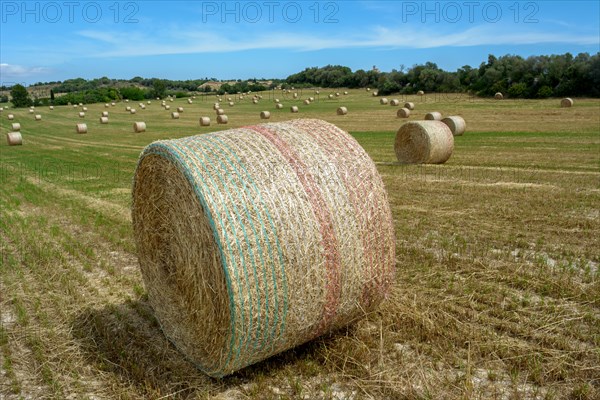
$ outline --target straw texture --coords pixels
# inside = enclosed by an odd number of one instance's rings
[[[134,132],[138,133],[147,131],[146,130],[146,126],[145,122],[134,122],[133,126]]]
[[[441,121],[442,117],[442,114],[438,112],[434,111],[435,112],[430,112],[425,115],[424,119],[426,120],[430,120]]]
[[[76,125],[76,133],[80,134],[84,134],[87,133],[88,129],[86,124],[84,123],[79,123],[77,124]]]
[[[466,123],[462,117],[458,116],[448,116],[441,121],[448,126],[454,136],[462,136],[466,129]]]
[[[573,105],[573,100],[570,98],[565,98],[561,100],[561,107],[565,108],[572,107]]]
[[[270,119],[271,115],[269,111],[262,111],[260,114],[260,118],[263,119]]]
[[[383,105],[387,105],[388,103],[388,99],[386,98],[381,98],[380,100],[380,104]]]
[[[20,132],[9,132],[6,134],[7,144],[10,146],[22,145],[22,136]]]
[[[397,116],[401,118],[408,118],[410,115],[410,110],[407,108],[400,108],[397,112]]]
[[[453,151],[454,145],[454,138],[450,130],[447,125],[440,121],[414,121],[403,124],[398,131],[395,138],[394,148],[398,161],[402,163],[415,164],[425,163],[432,164],[438,164],[446,162],[450,157]]]
[[[211,121],[209,117],[201,117],[199,121],[201,126],[210,126]]]
[[[133,189],[132,218],[140,265],[150,302],[165,334],[185,356],[210,376],[221,377],[349,323],[371,311],[386,297],[394,276],[395,248],[393,222],[383,182],[372,160],[352,137],[335,126],[320,120],[298,119],[289,122],[263,124],[173,140],[154,142],[143,151],[136,170]]]
[[[495,92],[494,98],[497,100],[502,100],[503,98],[503,94],[499,92],[497,92],[496,94]]]
[[[393,99],[390,101],[390,105],[393,106],[399,106],[400,103],[398,99]]]
[[[413,109],[414,111],[414,107],[415,107],[413,102],[407,102],[404,104],[404,108],[408,108],[407,109],[412,111]]]
[[[228,119],[227,115],[222,114],[224,115],[218,115],[217,118],[217,124],[226,124],[228,123]]]

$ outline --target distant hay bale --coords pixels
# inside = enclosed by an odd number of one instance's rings
[[[415,106],[413,102],[407,102],[404,104],[404,108],[408,108],[407,109],[412,111],[412,109],[413,111]]]
[[[180,117],[179,113],[177,112],[172,112],[171,114],[171,118],[174,119],[179,119]]]
[[[233,107],[235,103],[230,101],[228,104],[230,107]]]
[[[454,145],[454,138],[448,126],[440,121],[413,121],[403,124],[397,132],[395,139],[394,148],[397,158],[400,163],[416,164],[440,164],[446,162],[450,157],[453,151]]]
[[[337,115],[347,115],[348,112],[347,107],[342,106],[337,109]]]
[[[116,104],[117,103],[113,102],[112,101],[111,106],[115,106]]]
[[[217,124],[226,124],[228,123],[228,119],[227,115],[218,115],[217,118]]]
[[[184,108],[182,107],[178,107],[177,110],[177,112],[182,113],[184,112]]]
[[[293,93],[293,98],[296,99],[298,98],[298,93]]]
[[[108,108],[111,106],[107,103],[106,102],[104,106],[106,107],[104,108]]]
[[[151,103],[151,101],[147,101],[147,104],[150,105]],[[159,98],[156,99],[159,100]]]
[[[129,101],[129,99],[125,99],[124,102],[128,103]]]
[[[228,102],[232,102],[232,98],[230,97],[228,97],[227,100]]]
[[[79,112],[78,114],[80,118],[84,118],[85,116],[85,112]]]
[[[133,126],[134,132],[138,133],[145,132],[146,130],[146,126],[145,122],[134,122]]]
[[[408,118],[410,115],[410,109],[409,109],[405,107],[403,108],[398,109],[397,114],[398,117],[403,118]]]
[[[101,116],[106,117],[110,116],[108,115],[110,114],[106,111],[103,111],[101,115]]]
[[[131,111],[131,107],[130,106],[126,106],[125,110],[127,111]]]
[[[225,113],[224,109],[219,108],[219,109],[216,110],[216,115],[224,115]]]
[[[54,106],[49,106],[50,111],[51,110],[54,110]]]
[[[76,133],[80,134],[84,134],[88,132],[88,129],[86,124],[84,123],[79,123],[77,124],[76,125]]]
[[[422,96],[425,94],[424,91],[420,90],[417,92],[417,95]]]
[[[399,106],[399,100],[395,99],[392,99],[390,102],[390,106]]]
[[[218,103],[214,103],[213,106],[213,110],[218,110],[220,108],[220,104],[217,102]]]
[[[496,94],[495,92],[494,99],[498,100],[502,100],[503,98],[503,94],[499,92],[497,92]]]
[[[380,101],[380,105],[384,105],[388,104],[388,99],[386,98],[381,98]]]
[[[166,110],[170,110],[170,105],[165,105],[164,109]]]
[[[366,89],[367,93],[368,92],[371,90],[368,86]]]
[[[315,94],[318,94],[316,95],[320,94],[320,91],[319,90],[315,90]]]
[[[136,109],[131,108],[133,109],[130,110],[130,114],[136,114]]]
[[[340,95],[339,91],[338,93],[337,91],[335,94],[336,97],[339,97]]]
[[[36,114],[38,115],[34,115],[36,116],[34,117],[36,121],[40,121],[42,120],[42,116],[40,114]]]
[[[286,122],[263,124],[173,140],[163,140],[149,145],[140,156],[133,183],[132,217],[135,242],[149,303],[166,337],[194,364],[211,377],[221,377],[344,326],[366,315],[371,315],[390,293],[396,268],[394,227],[386,190],[375,164],[354,138],[340,129],[323,121],[300,119]]]
[[[262,111],[260,114],[260,118],[263,119],[270,119],[271,115],[269,111]]]
[[[378,96],[378,92],[377,91],[373,91],[375,92],[372,92],[372,96],[374,97]]]
[[[274,101],[275,103],[279,103],[281,101],[277,98],[275,98]]]
[[[305,99],[303,103],[306,105],[310,105],[310,103],[311,103],[309,99]]]
[[[564,108],[572,107],[574,103],[572,99],[570,98],[565,98],[561,100],[560,106]]]
[[[431,120],[440,121],[442,118],[442,114],[438,112],[434,111],[435,112],[430,112],[425,115],[424,119],[427,120]]]
[[[100,123],[103,124],[108,124],[109,120],[108,117],[103,116],[101,117],[100,118]]]
[[[454,136],[462,136],[466,129],[466,122],[462,117],[458,116],[449,116],[442,119],[441,121],[448,126],[450,130]]]
[[[83,107],[83,103],[82,103],[77,104],[81,107],[82,105]]]
[[[293,113],[297,113],[299,112],[299,108],[296,106],[291,106],[290,110],[292,114]]]
[[[276,107],[277,109],[281,109],[283,108],[283,104],[279,103],[277,105],[276,103]]]
[[[333,94],[329,94],[328,97],[329,99],[333,99],[334,97],[334,95]]]
[[[14,115],[12,114],[8,114],[7,116],[8,120],[14,120]]]
[[[170,98],[169,101],[172,102],[175,100],[172,98]]]
[[[73,105],[73,108],[78,108],[78,106],[77,105]]]
[[[192,99],[189,99],[187,100],[188,104],[192,104],[193,103]]]
[[[254,99],[252,102],[254,103],[252,104],[258,104],[259,100],[258,102],[258,99]]]
[[[32,114],[34,113],[34,109],[29,109],[29,113]]]
[[[140,104],[140,108],[143,109],[147,108],[146,107],[144,104]]]
[[[6,134],[7,144],[10,146],[22,145],[22,136],[20,132],[9,132]]]
[[[346,91],[343,92],[344,95],[348,95],[348,92]]]
[[[21,126],[20,123],[12,123],[11,126],[11,130],[14,131],[19,131],[21,130]]]
[[[201,126],[210,126],[211,121],[209,117],[201,117],[199,121]]]

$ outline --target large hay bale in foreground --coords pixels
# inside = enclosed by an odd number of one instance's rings
[[[22,136],[20,132],[9,132],[6,134],[7,144],[10,146],[22,145]]]
[[[188,359],[210,376],[221,377],[345,325],[373,311],[389,292],[394,277],[395,247],[393,222],[384,185],[374,163],[354,138],[333,125],[319,120],[299,119],[287,122],[263,124],[173,140],[154,142],[143,151],[136,170],[133,189],[132,218],[140,265],[149,300],[164,333]]]
[[[347,107],[342,106],[337,109],[337,115],[347,115],[348,112]]]
[[[402,107],[404,108],[400,108],[397,112],[397,116],[401,118],[408,118],[410,115],[410,111],[408,108]]]
[[[564,108],[572,107],[573,105],[573,100],[570,98],[564,98],[563,100],[562,98],[560,105]]]
[[[430,164],[438,164],[446,162],[450,157],[453,151],[454,145],[454,138],[450,129],[447,125],[440,121],[414,121],[403,124],[398,131],[395,138],[394,148],[398,161],[402,163],[415,164],[427,163]]]
[[[449,116],[440,120],[449,127],[451,131],[454,136],[462,136],[466,129],[466,122],[462,117],[458,116]]]
[[[84,123],[79,123],[77,124],[76,125],[76,133],[80,134],[84,134],[87,133],[88,129],[86,124]]]
[[[424,119],[426,120],[430,120],[441,121],[442,117],[442,114],[439,112],[433,111],[435,112],[430,112],[425,115]]]
[[[134,132],[138,133],[145,132],[146,130],[146,126],[145,122],[134,122],[133,126]]]

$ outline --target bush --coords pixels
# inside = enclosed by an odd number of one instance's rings
[[[545,85],[545,86],[540,87],[540,88],[537,93],[537,97],[540,98],[548,98],[552,96],[554,94],[553,93],[552,89],[548,86]]]
[[[11,91],[12,103],[15,108],[28,107],[32,105],[33,103],[26,89],[23,85],[17,84],[12,87]]]

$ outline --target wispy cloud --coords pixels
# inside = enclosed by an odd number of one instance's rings
[[[4,63],[0,63],[0,75],[4,81],[17,78],[20,79],[51,72],[49,68],[36,66],[37,67],[31,67],[12,64]]]
[[[232,52],[250,50],[277,49],[292,51],[308,51],[359,48],[398,48],[417,49],[443,47],[457,47],[491,45],[566,44],[589,45],[599,44],[597,35],[583,35],[536,31],[501,30],[497,27],[488,24],[469,28],[455,33],[446,33],[426,28],[405,28],[393,29],[382,27],[376,27],[363,34],[340,34],[330,37],[319,36],[312,34],[298,34],[286,32],[273,32],[249,35],[242,35],[238,32],[233,36],[225,32],[183,29],[173,29],[150,33],[130,32],[125,35],[115,32],[85,31],[77,32],[80,36],[93,40],[100,48],[93,56],[98,57],[113,57]]]

